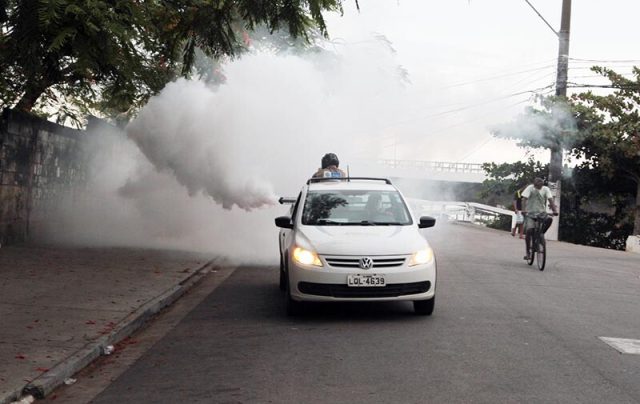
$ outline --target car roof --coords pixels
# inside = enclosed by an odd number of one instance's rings
[[[312,182],[308,185],[308,189],[311,191],[345,190],[364,190],[387,191],[398,191],[392,184],[384,182],[384,180],[352,180],[347,181],[345,180],[332,180],[317,182]]]

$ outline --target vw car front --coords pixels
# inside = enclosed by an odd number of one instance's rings
[[[434,311],[436,282],[436,262],[433,250],[419,229],[433,226],[436,220],[430,217],[414,218],[400,192],[387,179],[363,179],[351,178],[347,180],[310,180],[303,189],[291,210],[290,215],[277,218],[275,223],[282,229],[280,234],[281,270],[281,287],[285,292],[288,313],[293,314],[300,310],[301,301],[389,301],[405,300],[413,301],[415,313],[429,315]]]

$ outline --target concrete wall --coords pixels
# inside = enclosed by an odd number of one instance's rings
[[[83,160],[80,151],[82,138],[85,132],[61,126],[27,114],[5,109],[0,120],[0,243],[4,245],[25,241],[35,234],[39,226],[47,216],[55,201],[62,196],[69,196],[74,190],[76,185],[83,182],[84,178]]]

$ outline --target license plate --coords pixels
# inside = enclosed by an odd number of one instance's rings
[[[347,275],[347,285],[350,287],[384,287],[386,284],[385,280],[384,275]]]

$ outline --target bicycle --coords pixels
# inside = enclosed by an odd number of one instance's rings
[[[532,219],[535,224],[533,231],[531,242],[531,248],[529,252],[529,256],[527,261],[528,265],[532,265],[535,259],[536,260],[538,269],[543,272],[546,262],[546,242],[543,230],[544,223],[549,216],[550,215],[545,212],[533,214],[526,213],[526,216]]]

